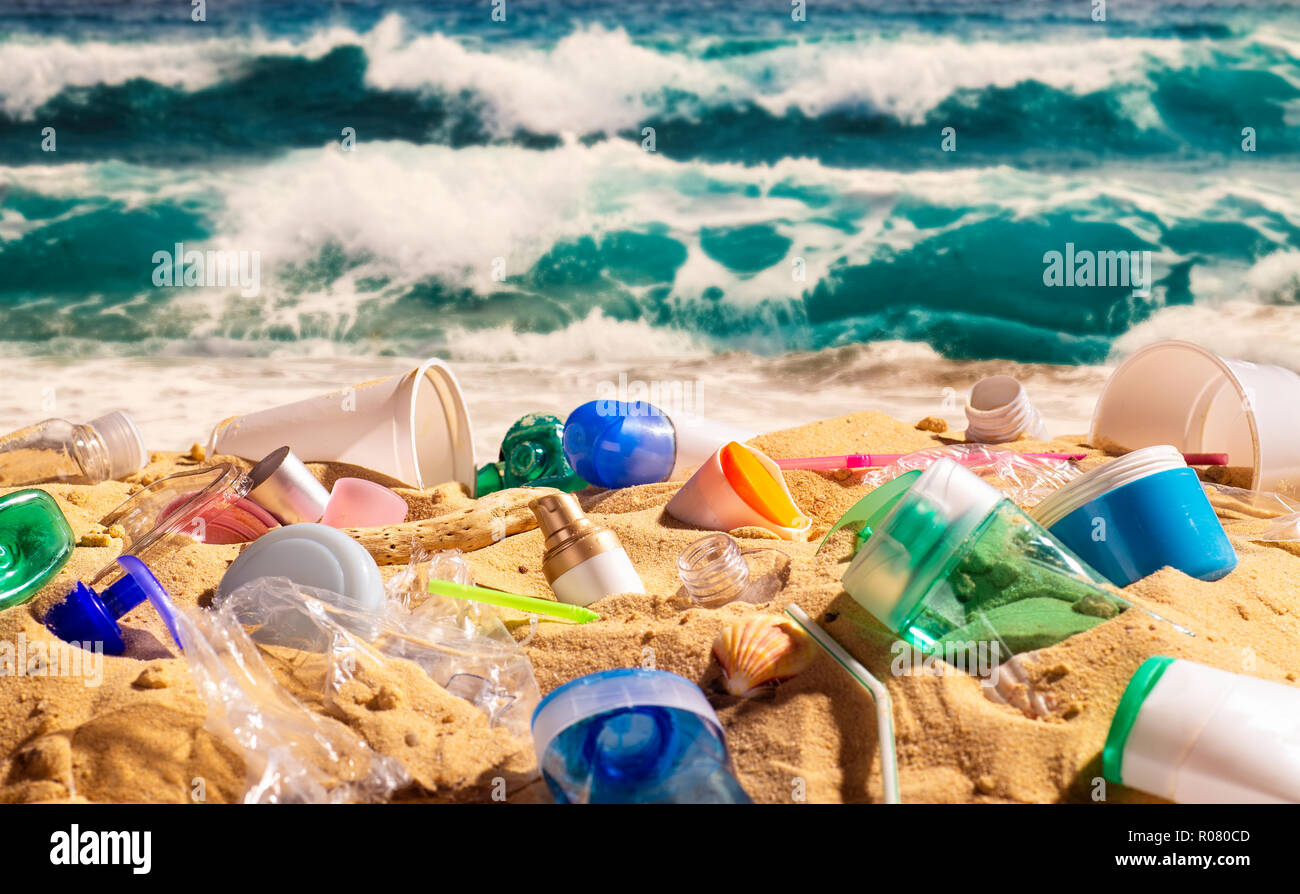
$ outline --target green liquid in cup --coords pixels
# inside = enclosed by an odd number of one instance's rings
[[[1003,499],[955,550],[942,542],[944,524],[923,501],[903,504],[890,527],[893,538],[908,544],[915,554],[936,548],[932,559],[945,563],[933,585],[917,601],[915,610],[899,626],[899,632],[913,645],[927,653],[960,654],[981,643],[997,644],[1001,658],[1055,644],[1123,612],[1130,604],[1102,589],[1103,579],[1015,505]]]

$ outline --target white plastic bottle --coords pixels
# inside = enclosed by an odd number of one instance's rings
[[[1038,440],[1047,440],[1047,432],[1038,410],[1031,404],[1023,386],[1012,376],[1000,375],[982,379],[973,386],[966,408],[968,423],[965,440],[983,443],[1003,443],[1013,441],[1023,436]]]
[[[0,437],[0,486],[17,486],[48,482],[95,483],[128,475],[147,464],[149,457],[140,434],[131,418],[122,410],[115,410],[86,424],[77,424],[61,419],[50,419]]]
[[[606,596],[621,593],[645,593],[644,586],[630,560],[613,531],[592,521],[585,516],[577,499],[571,493],[545,495],[529,503],[545,538],[543,572],[559,601],[583,607]]]
[[[1300,803],[1300,688],[1219,670],[1186,660],[1157,656],[1148,659],[1133,675],[1116,710],[1104,748],[1103,773],[1108,780],[1181,803]]]

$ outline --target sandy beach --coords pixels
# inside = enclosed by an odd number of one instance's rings
[[[873,802],[881,799],[880,757],[871,700],[843,670],[821,654],[808,670],[760,697],[744,700],[724,694],[710,646],[724,624],[753,613],[777,614],[795,602],[889,686],[895,707],[901,793],[905,802],[1064,802],[1097,800],[1101,748],[1116,704],[1132,672],[1150,655],[1163,654],[1292,684],[1299,680],[1300,550],[1293,544],[1262,544],[1232,535],[1241,563],[1227,578],[1208,584],[1167,568],[1121,591],[1132,602],[1196,633],[1192,636],[1132,610],[1055,646],[1024,655],[1025,679],[1007,705],[993,702],[970,675],[892,675],[892,636],[844,592],[839,582],[850,547],[836,540],[816,555],[821,535],[870,488],[852,474],[796,471],[786,475],[797,505],[814,520],[809,542],[780,542],[756,528],[732,532],[744,547],[773,550],[754,557],[753,571],[770,593],[770,602],[701,609],[685,598],[674,564],[680,550],[702,535],[663,513],[679,482],[579,493],[588,514],[617,533],[646,585],[647,594],[609,597],[594,604],[602,619],[584,626],[543,620],[524,647],[543,695],[578,675],[652,663],[696,682],[705,690],[723,723],[738,780],[756,802]],[[189,802],[200,780],[208,802],[239,801],[244,795],[247,774],[238,750],[205,727],[207,709],[159,616],[145,603],[122,618],[128,652],[103,659],[102,680],[20,674],[0,686],[0,801]],[[400,761],[413,781],[392,799],[445,802],[489,800],[495,780],[504,777],[509,801],[547,801],[530,743],[488,726],[487,717],[413,668],[396,668],[387,679],[368,677],[328,703],[295,680],[303,657],[272,649],[265,656],[278,681],[310,709],[356,732],[374,751]],[[148,467],[121,482],[49,486],[80,540],[69,564],[35,599],[0,614],[0,641],[52,642],[40,619],[70,588],[116,557],[123,544],[97,521],[144,483],[199,464],[195,453],[155,452]],[[853,451],[865,442],[898,453],[949,443],[954,439],[875,412],[859,412],[764,435],[752,442],[774,457]],[[534,528],[465,553],[478,584],[553,599],[541,570],[541,533]],[[156,565],[155,572],[184,612],[208,612],[215,586],[241,547],[194,544]],[[409,520],[455,513],[473,504],[460,485],[448,484],[422,491],[396,488],[412,508]],[[1015,450],[1087,451],[1084,469],[1106,460],[1104,454],[1082,447],[1082,436],[1014,444]],[[1252,530],[1248,511],[1218,501],[1237,532]],[[327,486],[355,468],[314,464],[310,467]],[[529,635],[526,615],[499,610],[517,640]],[[1107,801],[1153,800],[1112,784],[1102,790]],[[383,565],[385,578],[401,572],[403,565]]]

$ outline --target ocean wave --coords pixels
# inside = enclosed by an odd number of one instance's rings
[[[1024,172],[1009,168],[909,172],[835,169],[804,159],[757,166],[676,162],[625,143],[567,144],[542,152],[513,147],[447,148],[394,142],[297,151],[262,164],[210,170],[149,169],[116,162],[67,166],[67,178],[29,167],[0,169],[0,332],[5,340],[48,346],[88,337],[121,351],[154,351],[159,343],[194,345],[258,344],[263,351],[333,344],[341,351],[414,354],[472,344],[518,356],[586,357],[602,341],[644,345],[649,350],[746,350],[764,355],[890,338],[929,343],[953,358],[1003,357],[1034,362],[1103,362],[1117,339],[1173,306],[1246,298],[1262,304],[1292,305],[1300,232],[1296,199],[1267,165],[1251,172],[1112,170],[1106,178]],[[177,241],[188,250],[257,253],[259,288],[155,288],[156,252],[173,253]],[[1150,252],[1149,293],[1135,295],[1130,283],[1057,288],[1044,282],[1045,254],[1069,250]]]
[[[1010,40],[905,32],[883,35],[863,31],[803,38],[756,38],[741,42],[654,42],[597,23],[578,27],[549,42],[485,41],[481,37],[415,30],[396,13],[363,31],[336,24],[297,38],[252,35],[146,43],[23,37],[0,41],[0,146],[12,157],[54,162],[111,158],[166,165],[277,152],[339,140],[343,127],[354,127],[359,140],[400,140],[456,146],[501,143],[548,149],[567,138],[643,140],[643,127],[655,127],[657,150],[676,158],[757,163],[804,155],[842,166],[918,167],[998,161],[1025,166],[1066,167],[1095,159],[1227,156],[1236,151],[1242,125],[1256,128],[1260,155],[1294,155],[1300,133],[1300,39],[1275,25],[1214,38],[1125,36],[1083,30],[1045,31]],[[42,159],[31,125],[51,126],[64,135],[58,152]],[[940,130],[956,128],[957,153],[942,150]]]

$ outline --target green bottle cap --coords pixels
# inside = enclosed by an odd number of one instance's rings
[[[503,439],[498,461],[485,465],[478,470],[476,494],[480,496],[507,488],[526,486],[552,487],[568,493],[586,488],[587,483],[575,473],[566,456],[563,446],[564,423],[559,417],[548,413],[532,413],[522,417],[510,427]]]
[[[1122,769],[1123,754],[1130,734],[1146,699],[1167,668],[1174,662],[1173,658],[1157,655],[1148,659],[1134,672],[1114,713],[1103,751],[1103,774],[1106,779],[1117,784],[1123,784]]]
[[[73,531],[53,497],[44,490],[24,489],[0,497],[0,610],[21,604],[34,596],[59,572],[71,557],[75,544]]]

